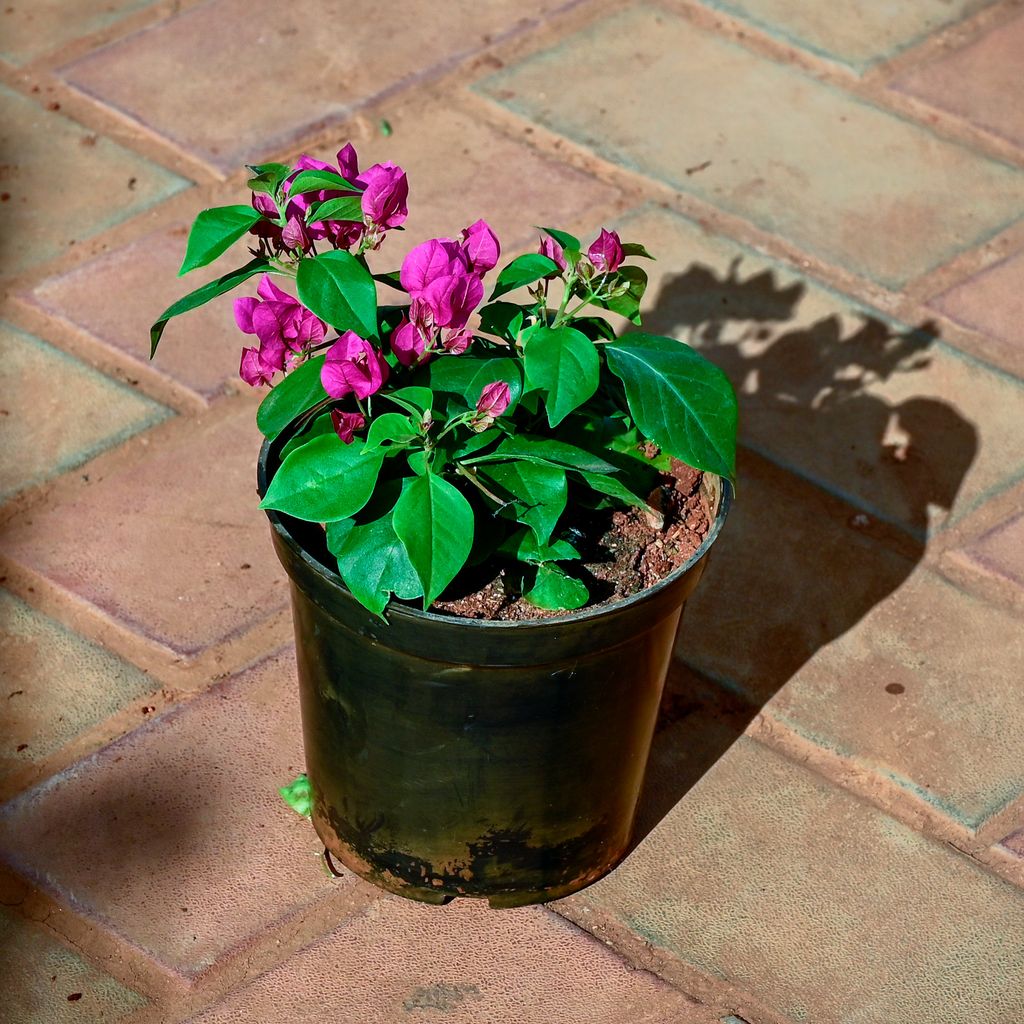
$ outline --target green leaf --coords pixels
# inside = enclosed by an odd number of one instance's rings
[[[428,469],[422,476],[418,476],[404,490],[396,504],[393,515],[394,529],[406,549],[411,563],[422,585],[426,610],[454,578],[467,561],[472,545],[474,529],[474,514],[470,504],[457,488]]]
[[[494,300],[499,296],[552,274],[558,274],[558,267],[551,258],[538,254],[526,254],[516,258],[499,273],[495,287],[489,299]]]
[[[279,788],[279,794],[287,805],[298,814],[307,818],[311,816],[313,799],[311,786],[306,774],[301,774],[289,784]]]
[[[503,381],[509,384],[511,401],[505,415],[511,415],[523,391],[522,372],[518,361],[508,357],[489,357],[465,354],[457,357],[443,357],[433,360],[429,365],[428,379],[433,390],[459,395],[470,409],[474,408],[485,386],[496,381]]]
[[[363,218],[360,196],[343,196],[327,200],[322,203],[311,205],[306,217],[306,222],[310,224],[328,220],[355,221],[362,222]]]
[[[164,311],[150,329],[151,347],[151,358],[155,356],[164,328],[170,319],[196,308],[217,297],[231,290],[239,284],[264,271],[269,267],[268,259],[259,256],[247,264],[204,285],[178,300]]]
[[[646,258],[653,261],[655,258],[647,250],[643,244],[639,243],[622,243],[622,248],[624,256],[629,257],[633,256]]]
[[[545,407],[549,425],[554,428],[570,413],[592,397],[598,388],[600,373],[600,360],[594,344],[585,335],[571,327],[550,328],[541,326],[530,332],[524,353],[526,381],[529,388],[545,389],[547,393]]]
[[[460,447],[454,451],[453,456],[454,460],[462,460],[490,445],[503,436],[503,432],[495,427],[478,434],[471,434]]]
[[[191,228],[183,261],[177,275],[181,276],[194,269],[207,265],[223,253],[263,216],[251,206],[237,205],[202,210],[197,216]]]
[[[528,312],[528,308],[512,303],[496,301],[481,308],[479,312],[480,318],[480,332],[511,341],[515,340],[517,332],[515,325],[517,320],[521,323],[524,313]]]
[[[283,461],[273,478],[260,508],[277,510],[307,521],[325,523],[346,518],[355,514],[367,503],[374,489],[384,456],[384,451],[364,455],[359,441],[346,445],[335,433],[317,437],[296,450]]]
[[[579,472],[580,476],[590,488],[600,493],[617,499],[627,505],[642,507],[647,507],[647,502],[628,487],[621,480],[605,475],[586,472]]]
[[[559,560],[571,560],[580,558],[579,552],[566,540],[556,539],[545,545],[539,544],[532,529],[525,528],[512,534],[497,549],[499,553],[511,558],[530,563],[536,563]]]
[[[620,267],[614,280],[615,285],[626,284],[626,291],[622,294],[603,300],[594,300],[594,305],[613,311],[637,324],[641,322],[639,311],[640,303],[647,286],[648,280],[646,272],[635,266]]]
[[[332,251],[299,262],[296,280],[299,300],[317,316],[335,328],[339,334],[351,329],[362,338],[370,339],[377,336],[377,309],[376,286],[369,272],[354,256],[344,251]]]
[[[349,182],[338,174],[332,171],[319,169],[303,170],[293,180],[289,186],[288,193],[291,197],[309,192],[326,190],[352,192],[358,193],[362,191],[359,187]]]
[[[586,604],[590,596],[586,586],[583,582],[569,575],[556,566],[549,563],[544,563],[537,566],[535,583],[531,589],[524,594],[524,598],[533,605],[548,610],[571,610],[579,608]]]
[[[566,470],[562,467],[520,460],[489,464],[482,472],[490,480],[515,499],[514,504],[498,512],[505,518],[513,518],[531,528],[540,544],[547,544],[557,522],[565,508],[567,499]]]
[[[519,459],[597,473],[617,473],[617,467],[590,452],[562,441],[522,434],[507,438],[493,451],[466,459],[467,464]]]
[[[433,393],[429,388],[417,386],[408,386],[389,392],[380,392],[379,397],[393,402],[411,413],[417,413],[421,416],[427,411],[432,409],[434,397]]]
[[[247,181],[247,186],[251,191],[266,193],[276,198],[276,194],[285,178],[291,173],[291,169],[286,165],[278,163],[270,163],[262,165],[248,165],[254,176]]]
[[[732,480],[734,476],[737,421],[736,397],[728,378],[721,370],[687,345],[674,339],[640,333],[631,333],[605,346],[609,368],[623,382],[629,410],[641,432],[669,453],[694,468],[715,473]]]
[[[402,447],[419,437],[417,427],[408,416],[398,413],[390,412],[381,414],[373,418],[368,431],[364,450],[367,454],[381,450],[386,452],[398,447]]]
[[[281,451],[280,457],[282,461],[293,451],[316,438],[323,435],[335,433],[329,412],[325,412],[319,416],[315,416],[303,430],[293,435]]]
[[[578,253],[583,249],[580,240],[570,233],[561,230],[548,227],[538,226],[538,229],[543,231],[553,238],[557,242],[566,250],[574,250]]]
[[[381,615],[393,593],[401,599],[410,600],[423,595],[423,588],[410,560],[405,547],[395,531],[391,511],[384,516],[366,525],[353,525],[334,546],[329,534],[329,545],[338,562],[340,575],[352,593],[361,604],[374,614]]]
[[[266,438],[273,439],[297,417],[317,403],[329,398],[321,383],[321,370],[326,356],[319,356],[309,360],[287,374],[284,379],[271,389],[261,403],[257,412],[257,426]]]

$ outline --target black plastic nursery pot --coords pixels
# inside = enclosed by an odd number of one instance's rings
[[[666,676],[684,604],[702,576],[709,550],[725,521],[731,498],[730,484],[706,473],[704,487],[713,518],[708,537],[692,558],[663,581],[619,603],[541,620],[509,622],[459,619],[392,602],[385,623],[357,603],[333,568],[321,527],[269,511],[275,549],[291,581],[306,764],[314,798],[312,817],[317,832],[330,854],[352,871],[384,889],[417,900],[441,904],[456,896],[487,898],[494,908],[542,902],[574,893],[609,872],[626,854]],[[264,495],[290,430],[261,450],[257,484]]]

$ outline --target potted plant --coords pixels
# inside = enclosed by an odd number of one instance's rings
[[[243,350],[239,374],[249,385],[271,387],[256,415],[266,441],[259,456],[258,485],[278,554],[291,579],[305,745],[315,827],[329,852],[353,871],[396,893],[437,903],[458,895],[485,896],[496,906],[536,902],[572,893],[610,870],[625,854],[678,622],[728,510],[734,467],[737,403],[725,375],[684,343],[634,331],[618,336],[605,311],[636,324],[647,277],[635,260],[650,258],[644,247],[603,228],[588,248],[566,231],[542,228],[538,251],[516,257],[497,273],[500,243],[484,220],[413,247],[396,272],[375,267],[376,253],[407,216],[407,175],[389,162],[361,171],[351,144],[333,166],[304,155],[294,167],[274,163],[251,167],[252,204],[203,210],[191,228],[181,273],[206,265],[246,238],[251,259],[172,305],[152,328],[153,353],[169,319],[258,277],[256,292],[233,303],[239,329],[256,340]]]

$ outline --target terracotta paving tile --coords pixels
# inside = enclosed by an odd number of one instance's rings
[[[185,187],[186,181],[102,136],[98,136],[56,111],[46,109],[0,85],[0,100],[4,108],[4,120],[0,132],[0,146],[7,155],[0,185],[7,198],[0,206],[0,229],[6,239],[17,238],[17,244],[0,246],[0,273],[12,273],[62,253],[74,241],[80,241],[125,220]],[[54,177],[74,168],[74,182],[58,187]]]
[[[30,4],[9,5],[4,12],[2,41],[0,45],[0,56],[19,64],[54,50],[58,47],[75,39],[107,27],[129,13],[146,7],[153,0],[119,0],[101,5],[84,4],[76,0],[35,0]]]
[[[12,1024],[69,1024],[85,1021],[115,1023],[147,1003],[144,998],[93,967],[77,953],[65,948],[43,931],[4,910],[0,910],[0,946],[4,951],[4,963],[0,971],[3,982],[5,1013],[16,1009],[18,1016],[3,1017]]]
[[[930,307],[946,315],[963,326],[980,332],[994,339],[1011,352],[1024,350],[1024,338],[1019,327],[1024,320],[1024,293],[1019,285],[1024,276],[1024,252],[1019,252],[986,269],[929,301]]]
[[[242,632],[288,605],[284,576],[271,547],[269,529],[255,493],[255,466],[260,443],[251,403],[241,401],[229,415],[216,422],[195,420],[191,431],[102,476],[59,503],[10,524],[2,540],[9,557],[47,576],[50,580],[141,634],[184,655],[193,655]]]
[[[858,3],[836,6],[810,3],[805,0],[703,0],[707,5],[748,20],[768,33],[860,70],[893,55],[939,29],[959,20],[984,6],[987,0],[920,0],[916,3],[894,5],[884,0],[862,0]]]
[[[660,950],[716,978],[740,985],[787,1020],[864,1022],[912,1020],[917,1024],[948,1024],[952,1019],[992,1024],[1024,1015],[1024,935],[1018,925],[1024,910],[1024,892],[997,879],[946,846],[929,841],[897,821],[746,737],[731,749],[616,872],[566,902],[571,913],[587,906],[625,927]]]
[[[1006,580],[1024,590],[1024,515],[1018,515],[997,526],[964,546],[955,556],[982,572],[994,575]]]
[[[1024,716],[1019,698],[1021,666],[1024,662],[1024,638],[1019,617],[977,601],[935,575],[921,571],[892,596],[879,603],[858,625],[819,653],[779,693],[765,710],[806,738],[898,783],[965,827],[975,828],[1024,793]]]
[[[91,725],[104,720],[129,701],[154,690],[157,684],[141,671],[34,610],[4,591],[0,591],[0,738],[0,781],[19,767],[43,759]]]
[[[1024,49],[1024,15],[1018,15],[962,48],[909,71],[893,83],[892,87],[920,98],[938,108],[957,115],[1024,148],[1024,105],[1021,93],[1021,53]]]
[[[302,770],[303,760],[293,656],[289,651],[169,712],[8,804],[0,814],[0,849],[13,866],[139,948],[166,967],[191,979],[225,956],[253,942],[278,921],[312,906],[338,885],[352,884],[327,877],[318,862],[319,843],[308,821],[294,814],[281,800],[276,790]]]
[[[373,3],[319,3],[314,16],[302,5],[281,5],[262,0],[212,0],[72,63],[62,71],[72,85],[134,118],[217,168],[233,170],[262,152],[287,146],[314,126],[344,115],[367,98],[417,82],[514,29],[520,29],[559,6],[554,0],[501,0],[483,5],[460,0],[439,5],[406,0],[390,5],[385,19]],[[281,94],[281,74],[287,74],[287,93]],[[386,59],[380,56],[386,39]]]
[[[0,415],[0,441],[5,455],[0,460],[0,500],[79,465],[100,452],[167,418],[169,410],[45,343],[0,322],[0,392],[3,411]]]
[[[686,609],[677,647],[679,658],[760,706],[775,695],[766,712],[806,739],[892,781],[967,828],[975,828],[1024,788],[1019,768],[1024,758],[1024,719],[1017,696],[1024,643],[1018,619],[958,591],[914,564],[924,555],[923,546],[898,555],[872,537],[870,526],[860,526],[855,511],[771,464],[744,455],[738,470],[740,495],[713,550],[706,573]],[[683,725],[683,740],[691,748],[696,727]],[[726,746],[729,738],[702,736],[701,741]],[[679,798],[681,782],[666,777]]]
[[[229,256],[211,268],[202,268],[180,279],[176,275],[183,256],[188,227],[184,223],[153,233],[90,261],[65,274],[45,280],[29,296],[29,301],[77,326],[105,344],[124,353],[208,399],[222,392],[226,384],[237,379],[239,355],[244,340],[233,320],[231,295],[224,297],[172,321],[166,329],[157,360],[150,361],[149,325],[176,299],[234,267]],[[242,249],[238,266],[249,258]]]
[[[536,908],[494,911],[479,903],[459,900],[445,907],[429,907],[387,897],[358,917],[195,1019],[192,1024],[312,1024],[326,1019],[351,1020],[366,1024],[442,1019],[457,1024],[499,1021],[532,1024],[687,1024],[701,1020],[692,1002],[651,975],[630,970],[613,953],[548,912]]]
[[[624,10],[477,84],[476,88],[511,110],[589,148],[609,160],[744,218],[823,258],[895,289],[1019,218],[1024,208],[1024,175],[849,96],[801,72],[774,63],[658,7],[646,3]],[[621,77],[607,69],[627,65],[631,68],[630,89],[623,90]],[[651,97],[672,97],[668,102],[651,102]],[[558,87],[571,78],[573,89]]]
[[[884,520],[899,524],[920,539],[964,514],[1024,471],[1024,452],[1018,440],[1024,416],[1024,388],[1012,378],[965,357],[922,331],[912,331],[872,310],[734,242],[708,235],[688,219],[651,207],[623,219],[617,226],[624,238],[644,241],[659,261],[647,265],[651,280],[645,304],[644,328],[692,343],[726,371],[739,393],[743,442]]]

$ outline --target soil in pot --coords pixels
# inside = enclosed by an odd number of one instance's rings
[[[600,607],[627,598],[662,580],[691,557],[707,536],[712,519],[701,489],[702,473],[674,459],[670,471],[659,475],[658,484],[648,496],[648,503],[663,519],[654,523],[648,512],[638,509],[598,511],[580,508],[570,515],[562,534],[580,551],[582,572],[594,597],[586,608]],[[431,612],[466,618],[500,621],[512,621],[565,616],[565,610],[548,611],[532,605],[519,594],[518,582],[506,569],[490,567],[471,575],[458,594],[449,593],[432,605]]]

